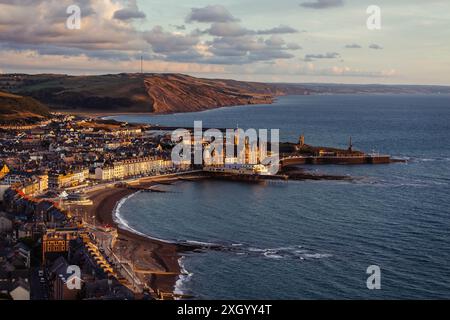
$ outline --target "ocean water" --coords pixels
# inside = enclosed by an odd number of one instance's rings
[[[414,299],[450,298],[450,117],[450,96],[331,95],[327,96],[291,96],[279,98],[275,104],[223,108],[205,112],[157,116],[118,116],[114,118],[131,122],[144,122],[175,126],[192,126],[194,120],[202,120],[207,127],[279,128],[283,140],[296,141],[301,133],[305,135],[307,144],[346,147],[350,135],[356,149],[381,152],[408,159],[406,164],[339,166],[302,166],[307,170],[353,176],[352,182],[322,181],[297,181],[256,184],[216,181],[184,182],[164,187],[170,193],[140,193],[123,202],[119,214],[125,224],[142,233],[158,238],[173,241],[192,241],[220,244],[222,249],[188,254],[181,261],[188,274],[177,283],[177,290],[192,294],[198,299]],[[368,290],[366,269],[371,265],[378,265],[381,271],[381,290]]]

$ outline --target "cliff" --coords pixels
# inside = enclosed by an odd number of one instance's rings
[[[226,106],[253,104],[267,104],[273,102],[273,98],[276,92],[270,89],[267,85],[254,83],[247,83],[223,80],[212,80],[195,78],[183,75],[155,75],[144,79],[147,92],[151,100],[154,112],[161,113],[186,112],[197,111]]]

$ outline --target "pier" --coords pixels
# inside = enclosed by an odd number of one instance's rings
[[[390,155],[369,155],[363,154],[361,155],[354,155],[332,156],[291,156],[284,157],[280,161],[281,166],[285,167],[293,165],[303,165],[308,164],[313,165],[336,164],[344,165],[361,164],[388,164],[392,162]]]

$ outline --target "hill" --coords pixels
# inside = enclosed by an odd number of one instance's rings
[[[46,74],[38,75],[10,74],[12,75],[0,75],[0,89],[15,93],[33,97],[54,109],[59,110],[87,112],[149,112],[164,113],[196,111],[226,106],[249,104],[270,104],[275,96],[284,94],[283,89],[270,84],[214,79],[202,79],[180,74],[123,74],[92,76],[74,76]],[[303,88],[300,93],[305,93]]]
[[[373,94],[377,93],[408,94],[420,93],[425,94],[450,93],[450,87],[438,86],[382,85],[322,84],[259,83],[220,79],[203,79],[181,74],[148,74],[115,74],[92,76],[74,76],[50,74],[33,75],[19,74],[6,74],[0,75],[0,90],[32,97],[44,103],[54,110],[73,112],[95,112],[116,113],[146,112],[163,113],[186,112],[197,111],[227,106],[250,104],[271,104],[276,96],[285,95],[326,94]]]
[[[11,124],[15,124],[19,125],[35,123],[49,118],[51,116],[48,108],[39,102],[32,98],[6,93],[0,91],[0,125]]]

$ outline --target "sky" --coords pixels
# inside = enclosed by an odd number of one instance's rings
[[[182,73],[208,78],[223,78],[252,81],[277,82],[377,83],[394,84],[433,84],[450,85],[450,0],[220,0],[0,0],[0,73],[59,73],[80,75],[130,72],[139,72],[141,56],[145,72]],[[73,10],[73,5],[80,9],[80,20]]]

